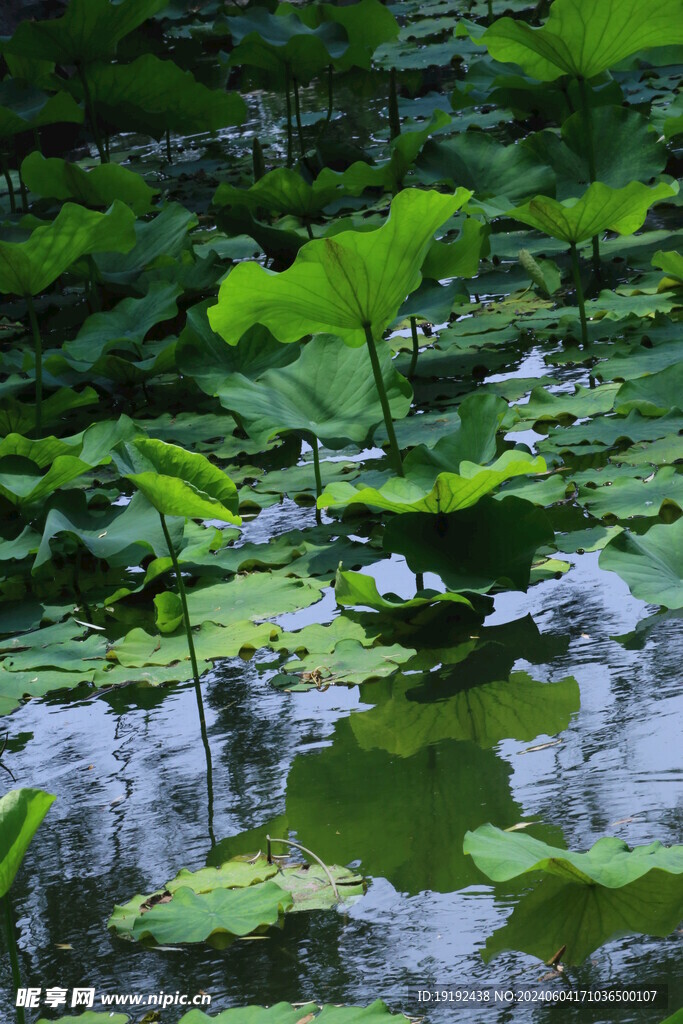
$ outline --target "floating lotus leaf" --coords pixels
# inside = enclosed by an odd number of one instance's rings
[[[21,171],[26,187],[39,196],[60,199],[73,199],[87,206],[107,207],[116,199],[123,201],[137,216],[149,212],[158,190],[150,188],[141,176],[132,171],[113,163],[96,166],[86,171],[77,165],[58,158],[45,158],[38,151],[34,151],[22,162]]]
[[[80,257],[95,252],[128,252],[135,245],[134,214],[117,199],[104,214],[87,210],[76,204],[66,203],[52,223],[35,229],[27,241],[18,243],[0,242],[0,292],[22,295],[34,295],[44,290],[51,284]]]
[[[408,1024],[409,1019],[401,1014],[393,1014],[380,999],[365,1007],[329,1005],[323,1006],[311,1003],[292,1005],[288,1003],[278,1003],[270,1007],[254,1006],[229,1009],[215,1016],[210,1016],[197,1009],[193,1009],[181,1018],[179,1024],[301,1024],[302,1020],[309,1024],[388,1024]]]
[[[403,514],[418,512],[443,515],[470,507],[503,482],[516,476],[546,472],[546,462],[540,457],[534,457],[525,452],[511,450],[503,453],[492,465],[483,466],[465,461],[460,462],[459,472],[439,472],[432,487],[428,490],[419,479],[413,480],[409,475],[403,478],[392,478],[379,489],[342,483],[332,483],[325,489],[318,502],[320,507],[344,507],[354,504],[363,504],[371,508]],[[435,471],[430,467],[429,476]]]
[[[495,61],[519,64],[529,76],[544,81],[552,81],[564,74],[585,79],[593,78],[641,49],[672,45],[683,42],[678,0],[631,0],[626,4],[621,0],[603,0],[598,7],[592,0],[554,0],[547,21],[539,28],[533,28],[522,21],[505,18],[496,21],[480,38]]]
[[[309,688],[314,686],[318,688],[330,685],[349,685],[359,684],[393,675],[403,663],[407,661],[415,654],[414,650],[399,645],[367,647],[356,640],[350,639],[340,641],[329,655],[325,656],[318,652],[306,655],[299,660],[288,662],[285,666],[285,673],[298,675],[303,683]]]
[[[448,514],[426,515],[422,513],[410,513],[398,516],[386,524],[383,541],[386,550],[404,555],[412,572],[433,572],[439,575],[449,589],[458,592],[467,591],[487,593],[497,584],[525,591],[529,584],[532,564],[539,548],[552,543],[553,532],[545,513],[530,502],[515,496],[502,496],[500,500],[484,498],[472,507]]]
[[[196,586],[188,591],[188,604],[192,622],[210,621],[220,625],[228,625],[248,619],[259,621],[284,613],[307,607],[320,600],[322,584],[313,580],[303,580],[267,572],[260,572],[237,576],[228,582],[206,587]]]
[[[623,188],[614,189],[597,181],[590,185],[580,198],[560,202],[546,196],[538,196],[523,205],[507,211],[507,215],[569,244],[575,244],[599,234],[608,229],[621,234],[631,234],[641,227],[651,206],[658,201],[677,194],[678,188],[662,182],[651,189],[638,182],[632,182]]]
[[[683,509],[683,475],[677,474],[673,466],[664,466],[655,474],[644,479],[634,478],[620,478],[610,484],[597,487],[585,485],[579,488],[578,502],[598,518],[610,515],[623,520],[632,517],[650,517],[660,515],[664,507],[673,505]]]
[[[601,553],[599,564],[602,569],[615,572],[626,582],[632,594],[637,598],[672,609],[683,608],[683,517],[670,525],[657,525],[650,528],[643,537],[625,531],[614,537]]]
[[[56,797],[38,789],[23,788],[9,791],[0,800],[0,898],[4,897],[10,888],[26,851],[34,835]]]
[[[195,79],[191,72],[183,70],[171,60],[161,60],[149,52],[129,64],[95,64],[86,69],[88,88],[95,108],[115,124],[120,124],[128,130],[136,129],[155,138],[161,138],[167,130],[188,133],[217,130],[228,126],[242,124],[246,115],[246,108],[240,94],[210,89]]]
[[[601,838],[587,853],[576,853],[551,846],[527,834],[506,832],[490,824],[485,824],[465,836],[463,850],[472,856],[478,868],[495,882],[502,882],[526,873],[540,871],[557,877],[566,882],[579,882],[586,885],[598,885],[614,890],[627,885],[655,870],[669,874],[683,874],[683,846],[664,847],[659,841],[631,850],[622,840],[612,837]]]
[[[419,269],[433,234],[472,194],[460,188],[453,197],[406,189],[393,200],[389,218],[381,228],[368,232],[345,231],[332,238],[315,240],[303,246],[291,268],[278,275],[251,263],[240,263],[221,285],[218,304],[209,310],[209,323],[229,344],[236,344],[247,329],[255,323],[263,323],[281,342],[294,342],[309,333],[332,331],[353,347],[365,343],[365,324],[377,338],[394,318],[407,294],[420,286]]]
[[[70,0],[64,16],[40,21],[24,21],[17,28],[10,40],[3,44],[7,53],[68,65],[108,59],[115,55],[120,40],[167,5],[168,0],[126,0],[114,4],[108,0]]]
[[[640,377],[636,380],[625,382],[618,390],[614,404],[615,411],[621,414],[629,413],[635,410],[645,416],[663,417],[675,409],[679,409],[683,403],[683,359],[672,366],[658,372]]]
[[[298,359],[287,367],[268,370],[254,382],[235,372],[217,390],[222,406],[236,413],[250,436],[263,443],[279,433],[293,431],[311,434],[332,449],[341,448],[351,441],[361,446],[371,437],[373,430],[382,420],[383,415],[374,380],[370,357],[366,348],[357,349],[342,345],[334,335],[318,335],[304,346]],[[384,346],[379,354],[382,375],[393,419],[405,416],[411,405],[412,390],[409,384],[393,367],[389,350]]]
[[[680,282],[683,281],[683,255],[675,251],[664,251],[660,250],[654,254],[651,261],[653,266],[664,271],[667,276]]]
[[[235,621],[224,627],[206,621],[193,632],[194,642],[198,657],[207,662],[223,658],[233,658],[273,644],[280,635],[280,628],[270,623],[257,625],[249,621]],[[107,656],[110,661],[115,662],[125,668],[139,668],[151,666],[166,666],[189,658],[185,635],[164,636],[152,635],[137,627],[110,646]]]
[[[151,438],[140,438],[121,444],[113,454],[121,470],[135,485],[162,515],[219,519],[240,526],[241,520],[237,513],[238,500],[236,487],[229,477],[200,454]]]

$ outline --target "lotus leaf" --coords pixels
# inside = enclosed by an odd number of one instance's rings
[[[536,193],[553,194],[555,186],[554,177],[549,167],[543,165],[526,146],[519,144],[505,146],[480,131],[467,131],[443,141],[430,140],[425,146],[417,162],[420,179],[426,183],[445,182],[454,187],[456,183],[472,189],[478,198],[490,196],[504,196],[514,203]]]
[[[56,797],[37,789],[22,788],[9,791],[0,800],[0,898],[4,897],[10,888],[32,838]]]
[[[285,666],[285,672],[299,675],[308,688],[332,685],[352,685],[383,678],[393,675],[403,663],[409,660],[416,651],[399,645],[367,647],[353,639],[346,639],[337,643],[333,651],[326,657],[317,652],[306,655],[299,660],[288,662]]]
[[[280,274],[269,272],[254,264],[239,264],[221,285],[218,304],[209,310],[209,324],[230,344],[235,344],[253,323],[263,323],[280,342],[294,342],[310,332],[332,331],[353,347],[364,344],[366,325],[376,338],[394,318],[407,294],[420,285],[419,268],[434,233],[472,194],[460,188],[453,197],[407,189],[393,200],[389,218],[381,228],[368,232],[345,231],[332,238],[315,240],[304,245],[291,268]]]
[[[665,466],[655,473],[643,480],[629,477],[618,479],[608,486],[583,486],[579,488],[578,502],[598,518],[610,515],[623,520],[632,517],[650,517],[660,515],[664,507],[673,505],[683,509],[683,475],[677,474],[673,466]]]
[[[625,580],[633,595],[640,599],[672,609],[683,608],[683,517],[670,525],[659,525],[651,527],[643,537],[624,531],[613,538],[600,555],[600,568],[615,572]]]
[[[110,64],[100,63],[89,66],[86,72],[89,94],[96,109],[114,123],[124,125],[128,130],[132,127],[155,138],[161,138],[167,130],[188,133],[203,131],[215,131],[226,126],[242,124],[246,115],[246,108],[240,94],[210,89],[195,79],[191,72],[183,70],[171,60],[162,60],[148,52],[129,64]]]
[[[597,7],[591,0],[554,0],[546,23],[541,28],[534,28],[521,21],[503,18],[496,21],[480,38],[495,61],[519,64],[529,76],[544,81],[552,81],[565,74],[590,80],[640,49],[672,45],[683,42],[683,30],[680,26],[680,8],[677,0],[605,0]]]
[[[51,284],[80,257],[95,252],[128,252],[135,244],[133,212],[117,199],[104,214],[87,210],[76,204],[66,203],[52,223],[35,229],[27,241],[18,243],[0,242],[0,292],[29,296],[38,294]]]
[[[219,387],[217,393],[222,405],[236,413],[250,436],[262,443],[279,433],[295,430],[319,438],[327,448],[343,448],[350,440],[362,447],[384,416],[374,383],[370,357],[366,349],[353,349],[343,345],[332,335],[318,335],[304,346],[298,359],[287,367],[268,370],[253,382],[238,373],[231,374]],[[393,369],[389,349],[383,348],[379,355],[381,370],[392,416],[399,419],[409,411],[412,394],[410,384]]]
[[[336,70],[343,71],[355,66],[366,68],[370,68],[370,58],[378,46],[395,38],[399,33],[399,27],[392,13],[378,0],[358,0],[341,8],[328,2],[298,6],[287,2],[279,3],[277,14],[293,13],[298,15],[309,27],[314,28],[329,21],[342,25],[346,32],[349,40],[349,47],[342,55],[335,58],[332,65]]]
[[[69,94],[62,91],[49,95],[34,87],[18,83],[15,79],[9,78],[0,83],[0,138],[10,138],[29,129],[60,122],[81,123],[83,119],[83,111]]]
[[[682,403],[681,396],[683,392],[683,359],[664,370],[641,377],[633,381],[626,381],[618,390],[614,404],[615,411],[623,415],[635,410],[644,416],[663,417],[675,409],[679,409]]]
[[[303,83],[310,81],[311,77],[346,53],[349,45],[348,35],[342,26],[332,21],[323,22],[319,27],[310,28],[295,14],[272,14],[264,8],[256,8],[244,14],[229,17],[228,26],[235,45],[230,57],[231,64],[237,66],[245,64],[262,68],[272,76],[279,69],[283,76],[287,67]]]
[[[675,251],[670,251],[666,252],[661,250],[654,254],[652,258],[652,265],[664,271],[667,276],[679,282],[683,281],[683,255]]]
[[[260,208],[276,214],[292,214],[308,222],[319,214],[340,192],[339,187],[334,183],[327,185],[316,183],[310,184],[297,172],[284,166],[267,173],[247,190],[237,188],[225,183],[220,184],[213,198],[213,204],[217,206],[245,206],[255,215]]]
[[[506,832],[490,824],[486,824],[466,834],[463,848],[465,853],[471,855],[479,869],[494,881],[501,882],[529,872],[540,871],[566,881],[618,889],[639,879],[654,870],[671,874],[683,874],[683,846],[664,847],[659,841],[631,850],[623,841],[612,837],[601,838],[587,853],[575,853],[553,847],[529,835]]]
[[[137,216],[149,212],[158,190],[150,188],[141,176],[123,167],[113,163],[94,167],[87,171],[76,165],[57,158],[45,158],[35,150],[22,162],[21,171],[26,186],[38,196],[60,199],[73,199],[87,206],[107,207],[115,200],[123,201]]]
[[[411,513],[398,516],[386,525],[383,542],[386,550],[404,555],[412,572],[437,572],[449,589],[458,592],[488,593],[495,585],[503,585],[525,591],[529,585],[531,568],[536,553],[541,546],[552,543],[553,533],[546,515],[530,502],[515,496],[504,496],[499,500],[484,498],[472,507],[448,514],[426,515],[422,513]]]
[[[139,288],[143,293],[147,290],[146,286],[140,287],[140,280],[142,273],[160,257],[178,257],[186,245],[188,230],[197,224],[196,216],[177,203],[169,203],[150,221],[136,221],[134,247],[126,250],[124,255],[115,254],[111,251],[93,258],[101,279],[117,285],[129,285]]]
[[[256,625],[249,621],[233,621],[226,627],[218,626],[210,622],[204,622],[193,633],[195,647],[199,658],[205,661],[236,657],[266,646],[278,646],[281,632],[279,628],[270,623]],[[188,658],[188,650],[184,635],[166,636],[151,635],[137,626],[124,637],[114,643],[109,650],[108,658],[125,668],[140,668],[152,666],[167,666]]]
[[[635,181],[619,189],[614,189],[597,181],[592,183],[580,198],[560,202],[545,196],[538,196],[523,205],[507,211],[507,215],[570,244],[575,244],[592,237],[607,229],[623,234],[631,234],[639,229],[644,221],[648,210],[653,204],[677,193],[677,188],[662,182],[651,189]]]
[[[237,490],[230,478],[199,453],[191,453],[182,448],[152,438],[141,438],[128,442],[123,442],[113,454],[120,468],[158,511],[165,516],[182,516],[187,518],[218,519],[238,525],[242,522],[237,513]]]
[[[209,621],[221,625],[227,625],[248,619],[259,621],[314,604],[321,598],[321,584],[313,580],[302,580],[266,572],[259,572],[236,577],[229,582],[207,587],[194,587],[188,594],[188,605],[193,618],[196,622]]]
[[[342,483],[329,484],[319,500],[320,507],[343,507],[354,504],[364,504],[372,508],[399,513],[426,513],[443,515],[470,507],[503,482],[515,476],[546,472],[545,460],[517,450],[504,452],[491,466],[482,466],[466,461],[460,462],[459,473],[448,472],[428,471],[430,478],[437,472],[434,485],[424,484],[419,472],[415,481],[411,476],[391,479],[379,489]]]
[[[121,39],[166,6],[168,0],[126,0],[114,4],[108,0],[71,0],[63,17],[40,21],[24,21],[19,25],[11,39],[3,44],[5,52],[67,65],[81,64],[113,57]]]
[[[269,1007],[253,1006],[229,1009],[215,1016],[209,1016],[195,1008],[182,1017],[179,1024],[300,1024],[304,1020],[309,1024],[320,1022],[320,1024],[389,1024],[393,1022],[406,1024],[409,1019],[401,1014],[393,1014],[380,999],[366,1007],[327,1005],[322,1007],[314,1003],[292,1005],[282,1002]]]
[[[632,933],[666,937],[676,930],[681,910],[681,878],[655,871],[617,889],[566,881],[560,878],[544,877],[538,885],[521,897],[504,926],[490,935],[481,954],[485,962],[507,949],[523,951],[546,962],[562,947],[562,962],[567,966],[579,965],[603,944]]]
[[[264,926],[276,923],[280,915],[292,905],[290,895],[272,881],[242,889],[219,889],[199,895],[188,888],[179,888],[170,902],[157,904],[135,920],[132,931],[133,938],[141,939],[149,936],[159,943],[203,942],[216,932],[225,932],[239,936],[247,935]]]
[[[472,609],[471,601],[458,594],[421,591],[419,596],[404,601],[392,595],[380,596],[374,578],[363,574],[338,570],[335,582],[335,597],[338,604],[344,607],[365,607],[382,612],[403,612],[444,601],[463,604]]]

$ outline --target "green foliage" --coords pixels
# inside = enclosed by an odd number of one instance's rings
[[[87,171],[78,166],[57,158],[46,159],[35,150],[22,163],[21,172],[26,186],[38,196],[60,199],[73,199],[86,206],[107,207],[116,200],[122,201],[137,215],[145,214],[151,210],[154,197],[159,191],[149,187],[141,176],[116,164],[96,166]]]
[[[670,525],[658,525],[651,527],[643,537],[625,531],[615,536],[600,554],[600,565],[603,570],[615,572],[625,580],[634,596],[651,603],[674,609],[683,608],[683,517]]]
[[[56,796],[37,789],[23,788],[9,791],[0,800],[0,898],[4,897],[10,888],[28,847],[36,831],[42,822]]]

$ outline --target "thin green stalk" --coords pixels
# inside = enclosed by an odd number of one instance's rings
[[[207,730],[202,693],[199,682],[195,682],[195,691],[200,724],[200,730],[205,753],[207,792],[208,832],[212,848],[216,847],[216,841],[214,829],[214,804],[213,781],[212,759]]]
[[[401,134],[401,127],[398,103],[396,75],[396,69],[392,67],[390,71],[388,108],[390,135],[390,141],[397,137]]]
[[[589,178],[591,184],[597,180],[596,168],[594,130],[591,107],[585,80],[582,76],[578,78],[587,144],[587,150],[589,170]],[[598,235],[592,237],[593,261],[594,271],[599,278],[601,272],[601,267],[599,243]]]
[[[369,324],[363,324],[364,330],[376,386],[379,396],[393,460],[395,465],[395,469],[399,476],[404,477],[404,472],[400,450],[394,429],[393,422],[379,362],[375,341]]]
[[[326,119],[326,124],[329,124],[331,120],[333,112],[333,102],[334,98],[333,91],[333,67],[331,63],[328,67],[328,107]]]
[[[105,148],[102,143],[94,105],[87,80],[87,77],[80,64],[76,66],[83,89],[85,105],[87,110],[93,136],[100,159],[102,163],[108,163],[108,156]]]
[[[316,521],[319,526],[322,521],[321,516],[321,512],[317,504],[317,500],[321,496],[323,489],[320,466],[318,444],[318,439],[314,434],[310,433],[308,438],[312,449],[315,481],[316,487]]]
[[[298,82],[295,76],[293,78],[293,86],[295,109],[295,113],[300,150],[301,158],[303,159],[305,155],[305,145],[303,133],[303,128],[301,120],[301,116],[299,92]]]
[[[286,109],[287,139],[287,160],[286,164],[289,169],[292,166],[293,158],[292,112],[291,103],[290,82],[291,78],[289,67],[287,64],[285,72],[285,87]]]
[[[488,21],[490,25],[493,21],[494,17],[493,10],[493,0],[488,0]]]
[[[13,184],[7,163],[3,156],[0,160],[0,165],[7,187],[11,213],[16,214],[17,210],[15,192]]]
[[[304,224],[309,240],[313,240],[314,236],[310,220],[307,216],[304,220]]]
[[[423,591],[424,589],[424,576],[422,572],[420,572],[415,574],[416,584],[416,592]]]
[[[580,271],[576,244],[572,242],[570,246],[571,259],[572,263],[572,270],[576,291],[576,295],[580,313],[582,337],[582,345],[588,346],[587,322],[586,318],[584,294],[580,276]]]
[[[21,976],[19,963],[18,950],[16,939],[14,919],[10,902],[9,894],[5,894],[2,900],[4,912],[5,927],[13,981],[15,992],[21,987]],[[16,1007],[16,1012],[17,1024],[25,1024],[25,1015],[23,1007]]]
[[[417,321],[415,316],[411,316],[410,321],[412,341],[412,356],[407,376],[411,381],[415,373],[419,352],[419,344],[417,328]]]
[[[29,319],[34,341],[35,357],[35,374],[36,378],[35,385],[36,416],[35,431],[36,437],[40,437],[42,430],[42,398],[43,392],[42,369],[42,341],[32,296],[25,295]]]
[[[184,623],[188,644],[192,669],[195,683],[199,684],[199,674],[190,621],[185,588],[174,546],[167,527],[164,514],[159,512],[160,519],[162,528],[175,573],[182,609]]]

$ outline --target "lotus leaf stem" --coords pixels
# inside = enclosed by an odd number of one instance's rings
[[[299,143],[301,158],[303,159],[305,155],[305,146],[301,116],[299,90],[298,82],[295,76],[293,79],[293,88],[295,109],[295,113]]]
[[[196,656],[187,602],[185,587],[174,546],[168,530],[164,514],[159,512],[160,519],[162,528],[175,573],[182,609],[185,630],[188,642],[191,664],[195,683],[199,685],[199,676]]]
[[[312,448],[316,490],[316,522],[319,526],[322,521],[320,508],[318,507],[317,502],[321,495],[323,490],[318,447],[318,439],[312,432],[309,436],[309,442]]]
[[[291,77],[288,63],[285,67],[285,89],[286,111],[287,137],[287,156],[286,165],[289,169],[292,165],[293,159],[292,113],[290,86],[290,81]]]
[[[377,390],[379,396],[393,460],[395,464],[395,469],[399,476],[403,477],[404,473],[400,450],[395,433],[390,407],[385,388],[376,347],[371,328],[369,324],[363,324],[374,377]]]
[[[340,894],[329,869],[321,859],[312,851],[302,845],[290,840],[275,838],[271,838],[268,834],[266,838],[269,845],[269,850],[271,842],[276,842],[284,844],[297,849],[305,853],[314,859],[323,869],[327,876],[336,900],[340,902]]]
[[[417,328],[417,320],[415,316],[411,316],[410,321],[412,341],[412,356],[407,376],[411,381],[414,376],[417,364],[419,352],[419,344]]]
[[[21,987],[21,976],[15,930],[14,918],[10,902],[9,895],[6,893],[2,900],[4,911],[5,927],[13,981],[15,992]],[[25,1024],[25,1016],[23,1007],[17,1006],[16,1010],[17,1024]]]
[[[108,163],[109,161],[107,152],[102,143],[95,108],[85,72],[80,64],[76,64],[77,70],[82,85],[86,109],[87,110],[95,143],[100,159],[101,163]]]
[[[29,320],[34,340],[35,360],[35,392],[36,412],[35,429],[36,437],[40,437],[42,430],[42,395],[43,391],[42,382],[42,341],[32,296],[28,293],[25,297],[27,305]]]
[[[334,98],[333,91],[333,67],[331,63],[328,67],[328,109],[325,124],[329,124],[332,118],[333,110],[333,102]]]
[[[397,137],[401,134],[401,127],[398,103],[396,75],[396,70],[393,66],[390,71],[388,108],[390,135],[390,141]]]
[[[576,295],[579,308],[581,324],[582,344],[588,346],[587,319],[586,321],[585,303],[583,288],[581,282],[579,263],[576,243],[572,242],[570,247],[572,266],[572,270],[576,291]]]
[[[214,803],[212,757],[208,737],[203,700],[200,682],[195,682],[195,692],[200,724],[200,729],[205,755],[206,769],[207,801],[208,833],[212,849],[216,846],[216,841],[214,829]]]
[[[28,195],[25,183],[21,174],[20,168],[18,168],[17,173],[19,182],[22,205],[22,209],[24,213],[28,213],[29,211]]]
[[[488,7],[488,23],[490,24],[494,21],[493,4],[493,0],[488,0],[487,9]]]
[[[14,215],[17,211],[15,193],[13,184],[7,163],[3,156],[0,160],[0,165],[6,183],[10,205],[10,210]]]
[[[578,78],[587,144],[587,150],[589,170],[589,178],[591,184],[597,180],[595,153],[594,130],[590,100],[584,77]],[[599,238],[596,234],[592,239],[594,271],[599,278],[601,272],[601,268],[599,242]]]
[[[416,592],[424,590],[424,574],[421,572],[415,572],[416,588]]]

